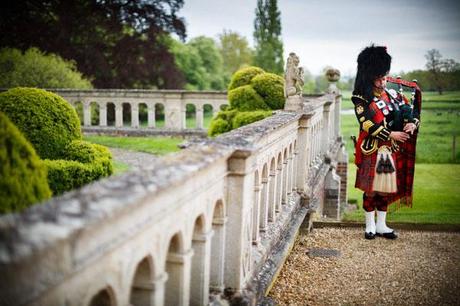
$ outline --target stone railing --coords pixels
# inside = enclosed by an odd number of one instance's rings
[[[336,218],[340,211],[341,187],[346,186],[346,155],[339,134],[340,95],[334,93],[307,100],[301,112],[278,111],[273,116],[214,138],[190,144],[186,149],[166,157],[155,166],[105,179],[28,209],[20,214],[8,215],[0,217],[0,301],[7,305],[207,305],[212,299],[217,303],[225,298],[234,304],[252,305],[261,300],[275,272],[281,264],[280,254],[291,244],[305,216],[318,214]],[[336,175],[335,168],[345,169]]]
[[[211,91],[158,90],[132,90],[110,89],[78,90],[64,89],[52,90],[60,95],[75,107],[81,102],[83,110],[83,120],[82,124],[86,127],[92,126],[91,121],[92,113],[99,109],[99,122],[98,127],[104,127],[108,126],[107,114],[110,107],[114,113],[114,120],[113,124],[117,128],[123,127],[123,113],[124,109],[123,105],[127,104],[125,111],[130,112],[130,126],[134,128],[140,128],[139,109],[142,105],[147,111],[147,127],[152,128],[157,127],[155,118],[158,111],[158,106],[161,106],[162,112],[164,112],[164,128],[170,130],[184,130],[186,127],[186,109],[187,105],[191,105],[195,108],[196,129],[204,129],[204,108],[206,105],[213,115],[219,111],[224,105],[228,105],[227,96],[227,92]],[[91,108],[93,103],[96,108]]]

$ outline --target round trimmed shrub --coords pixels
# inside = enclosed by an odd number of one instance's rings
[[[272,115],[272,111],[254,111],[250,112],[241,112],[236,115],[233,121],[233,129],[239,128],[240,127],[263,119]]]
[[[264,73],[256,76],[251,80],[251,84],[254,89],[263,99],[266,104],[272,109],[283,109],[285,101],[284,92],[284,80],[281,76],[271,73]]]
[[[39,156],[43,159],[60,159],[66,146],[73,140],[81,139],[81,134],[80,123],[74,108],[61,97],[45,90],[33,88],[22,88],[14,88],[0,94],[0,111],[3,111],[19,129],[34,147]]]
[[[232,90],[228,92],[228,98],[230,103],[230,107],[239,111],[267,110],[270,108],[265,103],[262,97],[249,85],[245,85]]]
[[[66,148],[66,152],[62,160],[44,160],[48,169],[48,182],[54,194],[59,194],[72,189],[80,187],[93,181],[113,174],[112,157],[110,152],[106,147],[84,141],[72,141]]]
[[[232,124],[227,121],[221,118],[215,118],[215,119],[211,121],[210,126],[208,131],[208,135],[210,136],[214,136],[230,131],[232,128]]]
[[[51,197],[51,192],[47,182],[47,172],[46,167],[37,155],[34,149],[13,123],[9,119],[6,115],[0,112],[0,214],[18,211],[27,207],[37,202],[47,199]]]
[[[264,70],[258,67],[252,66],[248,66],[250,67],[243,68],[234,73],[232,77],[229,85],[228,88],[229,91],[238,87],[250,84],[252,79],[256,76],[265,72]]]

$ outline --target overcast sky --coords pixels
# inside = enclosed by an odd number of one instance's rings
[[[427,50],[437,48],[445,58],[452,58],[460,62],[460,1],[446,0],[389,0],[385,1],[363,0],[279,0],[278,5],[281,12],[282,32],[285,60],[289,52],[295,52],[299,55],[301,64],[314,74],[319,74],[324,66],[329,65],[337,68],[345,75],[354,75],[356,71],[356,57],[363,48],[373,42],[377,44],[386,46],[393,59],[391,72],[395,73],[417,69],[423,69],[426,61],[424,56]],[[254,45],[253,34],[256,0],[185,0],[185,5],[178,13],[186,19],[188,39],[201,35],[216,38],[225,29],[235,31],[246,37],[251,46]]]

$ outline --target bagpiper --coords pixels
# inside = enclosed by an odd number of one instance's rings
[[[355,187],[363,190],[363,207],[365,211],[366,226],[364,235],[366,239],[373,239],[378,235],[392,240],[397,238],[395,231],[386,225],[386,216],[389,205],[396,202],[411,206],[415,159],[415,152],[418,129],[420,124],[421,96],[420,90],[416,83],[387,77],[391,66],[391,57],[387,52],[386,47],[370,45],[359,54],[357,61],[358,65],[352,98],[355,112],[360,127],[359,136],[355,144],[355,163],[358,168],[356,178]],[[411,100],[407,99],[402,92],[402,85],[414,88]],[[398,84],[400,90],[388,89],[386,85],[388,81]]]

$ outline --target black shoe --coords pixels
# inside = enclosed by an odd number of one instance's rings
[[[376,236],[382,237],[388,239],[394,239],[398,238],[397,234],[393,231],[389,233],[376,233]]]
[[[367,233],[369,232],[365,232],[365,239],[372,240],[370,239],[375,239],[375,234],[371,232]]]

